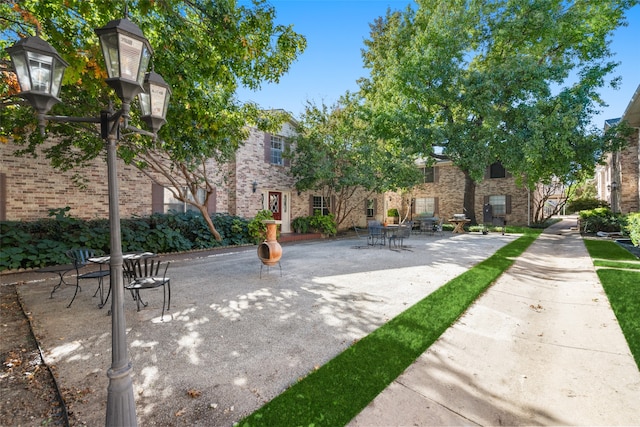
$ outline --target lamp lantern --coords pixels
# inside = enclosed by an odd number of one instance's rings
[[[141,118],[152,130],[153,134],[157,132],[166,121],[166,116],[169,100],[171,93],[170,87],[159,74],[152,70],[146,74],[144,82],[144,91],[138,94],[140,105],[142,111]]]
[[[20,40],[12,46],[7,49],[15,68],[21,92],[17,95],[27,100],[40,114],[45,114],[57,103],[61,101],[59,97],[64,70],[68,65],[51,45],[37,36],[32,36]]]
[[[117,95],[125,104],[129,104],[138,93],[142,92],[145,74],[153,51],[149,43],[138,26],[126,18],[112,20],[103,27],[94,30],[99,38],[106,65],[108,77],[105,82],[115,90]]]

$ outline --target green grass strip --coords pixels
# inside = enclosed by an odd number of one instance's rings
[[[640,272],[615,269],[608,268],[596,271],[628,344],[631,352],[638,367],[640,370]],[[611,241],[585,240],[585,244],[589,253],[592,258],[599,258],[594,261],[594,265],[609,263],[614,265],[616,260],[622,260],[637,259],[637,257],[615,243]],[[625,265],[632,263],[618,263],[618,268],[630,268]]]
[[[621,328],[638,367],[640,370],[640,272],[609,269],[596,271],[598,275],[612,307]]]
[[[612,261],[600,260],[596,259],[592,261],[595,267],[606,267],[624,269],[636,269],[640,270],[640,262],[636,263],[626,262]]]
[[[239,426],[343,426],[359,413],[425,351],[465,311],[470,304],[492,284],[539,235],[540,230],[523,236],[500,249],[492,256],[446,284],[353,345],[327,363],[298,382],[240,422]]]
[[[638,258],[630,252],[626,250],[619,245],[612,241],[606,240],[583,239],[584,243],[591,257],[595,259],[600,259],[612,261],[621,260],[621,261],[628,260],[637,260]]]

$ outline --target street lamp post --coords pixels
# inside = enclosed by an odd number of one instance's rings
[[[132,366],[127,353],[124,307],[123,261],[120,224],[116,145],[120,137],[120,131],[128,131],[156,138],[157,132],[164,123],[171,90],[162,77],[153,71],[147,73],[152,51],[149,43],[137,26],[126,18],[109,22],[105,27],[94,30],[99,37],[108,72],[107,84],[113,88],[122,103],[121,109],[114,112],[111,106],[98,117],[75,117],[46,115],[52,106],[61,101],[58,97],[66,64],[55,49],[37,35],[23,39],[7,49],[14,65],[21,91],[18,95],[28,101],[37,112],[40,130],[43,135],[46,121],[100,123],[101,137],[105,140],[107,152],[110,236],[110,285],[113,293],[111,310],[112,320],[112,363],[106,374],[109,378],[106,420],[106,426],[137,426],[137,421],[131,373]],[[152,133],[128,125],[130,104],[137,95],[143,112],[141,118],[151,128]]]

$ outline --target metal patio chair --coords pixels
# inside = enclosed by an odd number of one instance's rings
[[[411,233],[411,225],[406,225],[404,224],[399,226],[389,238],[389,248],[391,249],[393,243],[395,248],[398,248],[398,242],[400,242],[399,249],[405,249],[404,240],[409,238]]]
[[[68,308],[71,306],[79,290],[81,290],[80,284],[80,280],[91,279],[98,279],[98,287],[93,296],[95,297],[100,291],[101,301],[100,307],[104,304],[103,297],[103,285],[104,277],[110,275],[110,269],[102,269],[102,264],[99,264],[99,270],[95,271],[80,272],[91,262],[88,260],[96,255],[94,250],[86,248],[76,248],[66,251],[66,255],[72,260],[74,268],[76,271],[76,288],[73,297],[67,307]]]
[[[377,221],[368,221],[368,233],[369,231],[368,240],[368,244],[372,246],[378,245],[381,246],[386,246],[386,232],[381,224]]]
[[[147,258],[145,259],[123,259],[124,275],[126,279],[124,288],[131,291],[136,302],[137,307],[137,311],[140,311],[140,305],[146,306],[149,304],[142,301],[139,290],[154,289],[159,287],[163,287],[163,302],[161,319],[163,320],[166,305],[166,311],[170,309],[171,292],[170,285],[170,278],[166,275],[170,262],[163,263],[159,259]]]

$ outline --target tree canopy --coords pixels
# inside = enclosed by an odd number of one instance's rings
[[[611,60],[609,38],[614,30],[625,23],[624,14],[637,0],[600,1],[522,0],[416,0],[418,7],[388,13],[371,24],[370,38],[364,42],[363,59],[371,75],[359,81],[366,106],[372,111],[373,127],[380,136],[432,161],[439,159],[451,160],[466,176],[464,206],[474,221],[475,181],[482,179],[486,166],[498,161],[531,189],[536,182],[550,182],[555,176],[570,180],[577,174],[593,168],[604,152],[618,148],[623,142],[619,128],[610,128],[606,134],[590,126],[591,118],[603,104],[598,92],[606,83],[616,87],[620,78],[610,76],[617,64]]]
[[[294,31],[292,25],[275,25],[276,10],[264,0],[253,0],[251,7],[238,5],[235,0],[139,0],[129,2],[129,18],[141,28],[154,50],[152,66],[170,85],[172,92],[166,124],[159,132],[159,143],[146,137],[130,137],[122,140],[118,148],[119,157],[136,166],[160,184],[170,186],[179,200],[196,205],[205,216],[213,233],[219,237],[207,213],[207,199],[221,182],[212,182],[209,159],[217,160],[218,164],[228,160],[247,136],[247,125],[253,125],[265,130],[275,131],[286,118],[283,114],[262,111],[257,104],[239,102],[234,94],[240,85],[256,89],[266,82],[278,82],[306,46],[305,38]],[[52,114],[75,116],[97,116],[115,97],[104,81],[106,74],[95,29],[124,16],[120,3],[102,0],[70,0],[63,2],[51,0],[20,0],[0,3],[0,43],[2,47],[0,97],[0,137],[23,146],[19,154],[34,153],[44,139],[35,130],[36,120],[31,108],[14,95],[18,89],[5,49],[22,37],[35,34],[37,28],[42,38],[52,45],[69,64],[65,74],[61,96],[63,102],[53,107]],[[61,137],[60,142],[45,152],[54,167],[65,170],[78,169],[100,154],[103,144],[95,130],[69,124],[49,122],[46,135]],[[136,108],[132,108],[132,123],[143,128],[135,114]],[[205,200],[198,200],[198,188],[205,191]]]
[[[334,106],[317,105],[309,101],[297,125],[294,149],[290,154],[292,158],[291,173],[296,180],[296,188],[300,191],[311,189],[322,191],[323,197],[335,200],[333,208],[336,216],[336,222],[339,226],[354,209],[363,209],[365,200],[372,198],[376,193],[414,186],[420,177],[413,161],[414,157],[400,152],[403,148],[397,145],[387,145],[385,141],[370,133],[368,127],[371,120],[361,105],[361,101],[356,95],[347,93]]]

